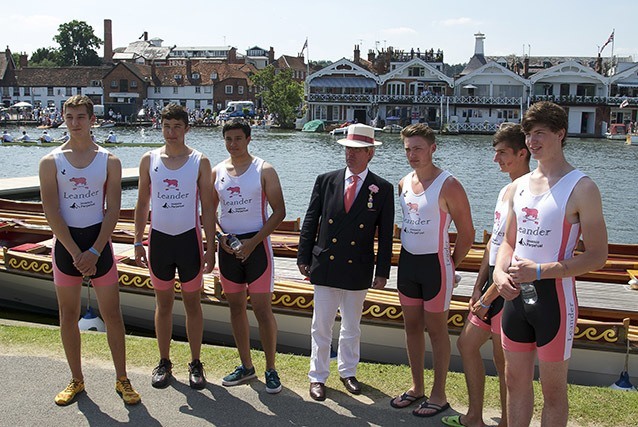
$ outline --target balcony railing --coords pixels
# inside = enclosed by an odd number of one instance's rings
[[[442,102],[449,105],[480,106],[519,106],[524,103],[522,97],[463,96],[419,95],[387,95],[365,94],[328,94],[312,93],[308,95],[308,102],[329,102],[359,104],[364,103],[368,104],[425,105],[438,105]],[[530,103],[541,101],[550,101],[562,105],[596,105],[619,106],[626,99],[632,107],[638,105],[638,97],[627,97],[623,96],[615,97],[560,95],[531,95]]]
[[[449,98],[449,103],[457,105],[461,104],[484,105],[519,105],[523,102],[521,97],[500,97],[478,96],[453,96]]]
[[[308,101],[315,102],[333,102],[356,103],[374,103],[376,95],[366,94],[327,94],[311,93],[308,97]]]
[[[500,123],[491,123],[485,122],[483,123],[448,123],[446,126],[446,131],[452,133],[488,133],[493,134],[498,130]]]

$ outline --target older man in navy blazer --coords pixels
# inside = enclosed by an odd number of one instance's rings
[[[341,379],[349,393],[360,394],[361,386],[355,377],[360,351],[360,322],[363,305],[368,288],[381,289],[385,287],[390,272],[394,221],[393,185],[368,170],[368,164],[381,142],[374,140],[374,128],[361,124],[349,126],[347,137],[337,142],[345,147],[346,168],[320,175],[316,180],[300,235],[297,263],[301,274],[309,277],[314,286],[314,309],[311,332],[312,347],[309,377],[311,398],[321,401],[325,399],[325,383],[329,375],[330,346],[335,318],[338,308],[341,318],[341,325],[338,349],[338,368]],[[374,243],[376,234],[378,238],[378,247],[375,260]]]

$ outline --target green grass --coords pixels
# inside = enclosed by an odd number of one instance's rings
[[[636,425],[638,418],[638,394],[612,390],[607,388],[569,385],[570,425],[603,426],[612,425],[625,426]],[[0,325],[0,346],[2,352],[23,353],[64,358],[58,328],[9,325]],[[357,377],[373,390],[370,397],[389,397],[403,393],[411,382],[408,366],[370,363],[360,363]],[[308,357],[286,354],[277,354],[278,371],[287,387],[304,392],[308,384],[307,373],[309,365]],[[201,358],[205,364],[209,378],[220,378],[232,371],[239,362],[236,349],[204,345]],[[127,336],[127,363],[131,367],[152,369],[157,361],[157,347],[154,339],[132,336]],[[82,333],[83,358],[110,363],[110,355],[104,333]],[[467,393],[463,374],[449,372],[447,387],[448,400],[453,407],[468,406]],[[171,358],[174,363],[174,373],[179,376],[187,376],[187,363],[191,360],[187,343],[173,342],[171,349]],[[485,407],[500,412],[497,378],[488,376],[486,380]],[[539,383],[535,382],[536,405],[534,418],[539,421],[542,396]],[[252,355],[258,371],[263,369],[265,361],[262,351],[253,350]],[[330,388],[343,389],[337,375],[332,375],[327,384]],[[425,370],[426,389],[432,380],[432,371]]]

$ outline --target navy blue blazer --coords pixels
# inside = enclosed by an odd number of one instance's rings
[[[373,275],[388,278],[391,264],[394,222],[394,192],[392,184],[369,171],[349,212],[345,213],[344,202],[344,194],[345,168],[317,176],[300,234],[297,264],[310,265],[310,279],[313,284],[352,290],[364,290],[372,285]],[[375,235],[378,235],[378,246],[375,264],[375,254],[374,249]],[[375,194],[368,188],[373,185],[379,189]]]

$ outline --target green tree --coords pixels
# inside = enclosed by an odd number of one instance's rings
[[[36,67],[44,67],[48,68],[57,66],[58,56],[58,51],[54,48],[51,47],[47,48],[39,48],[33,52],[29,61],[29,66]]]
[[[92,27],[83,21],[74,20],[59,26],[57,35],[53,37],[54,41],[58,42],[60,46],[58,60],[58,65],[63,66],[92,65],[101,65],[101,60],[95,49],[98,49],[102,44],[102,40],[95,35]]]
[[[276,71],[271,64],[251,77],[258,90],[257,96],[261,96],[265,107],[276,117],[277,123],[284,128],[293,128],[297,112],[301,105],[303,100],[303,85],[293,80],[293,75],[292,70],[288,69]]]

